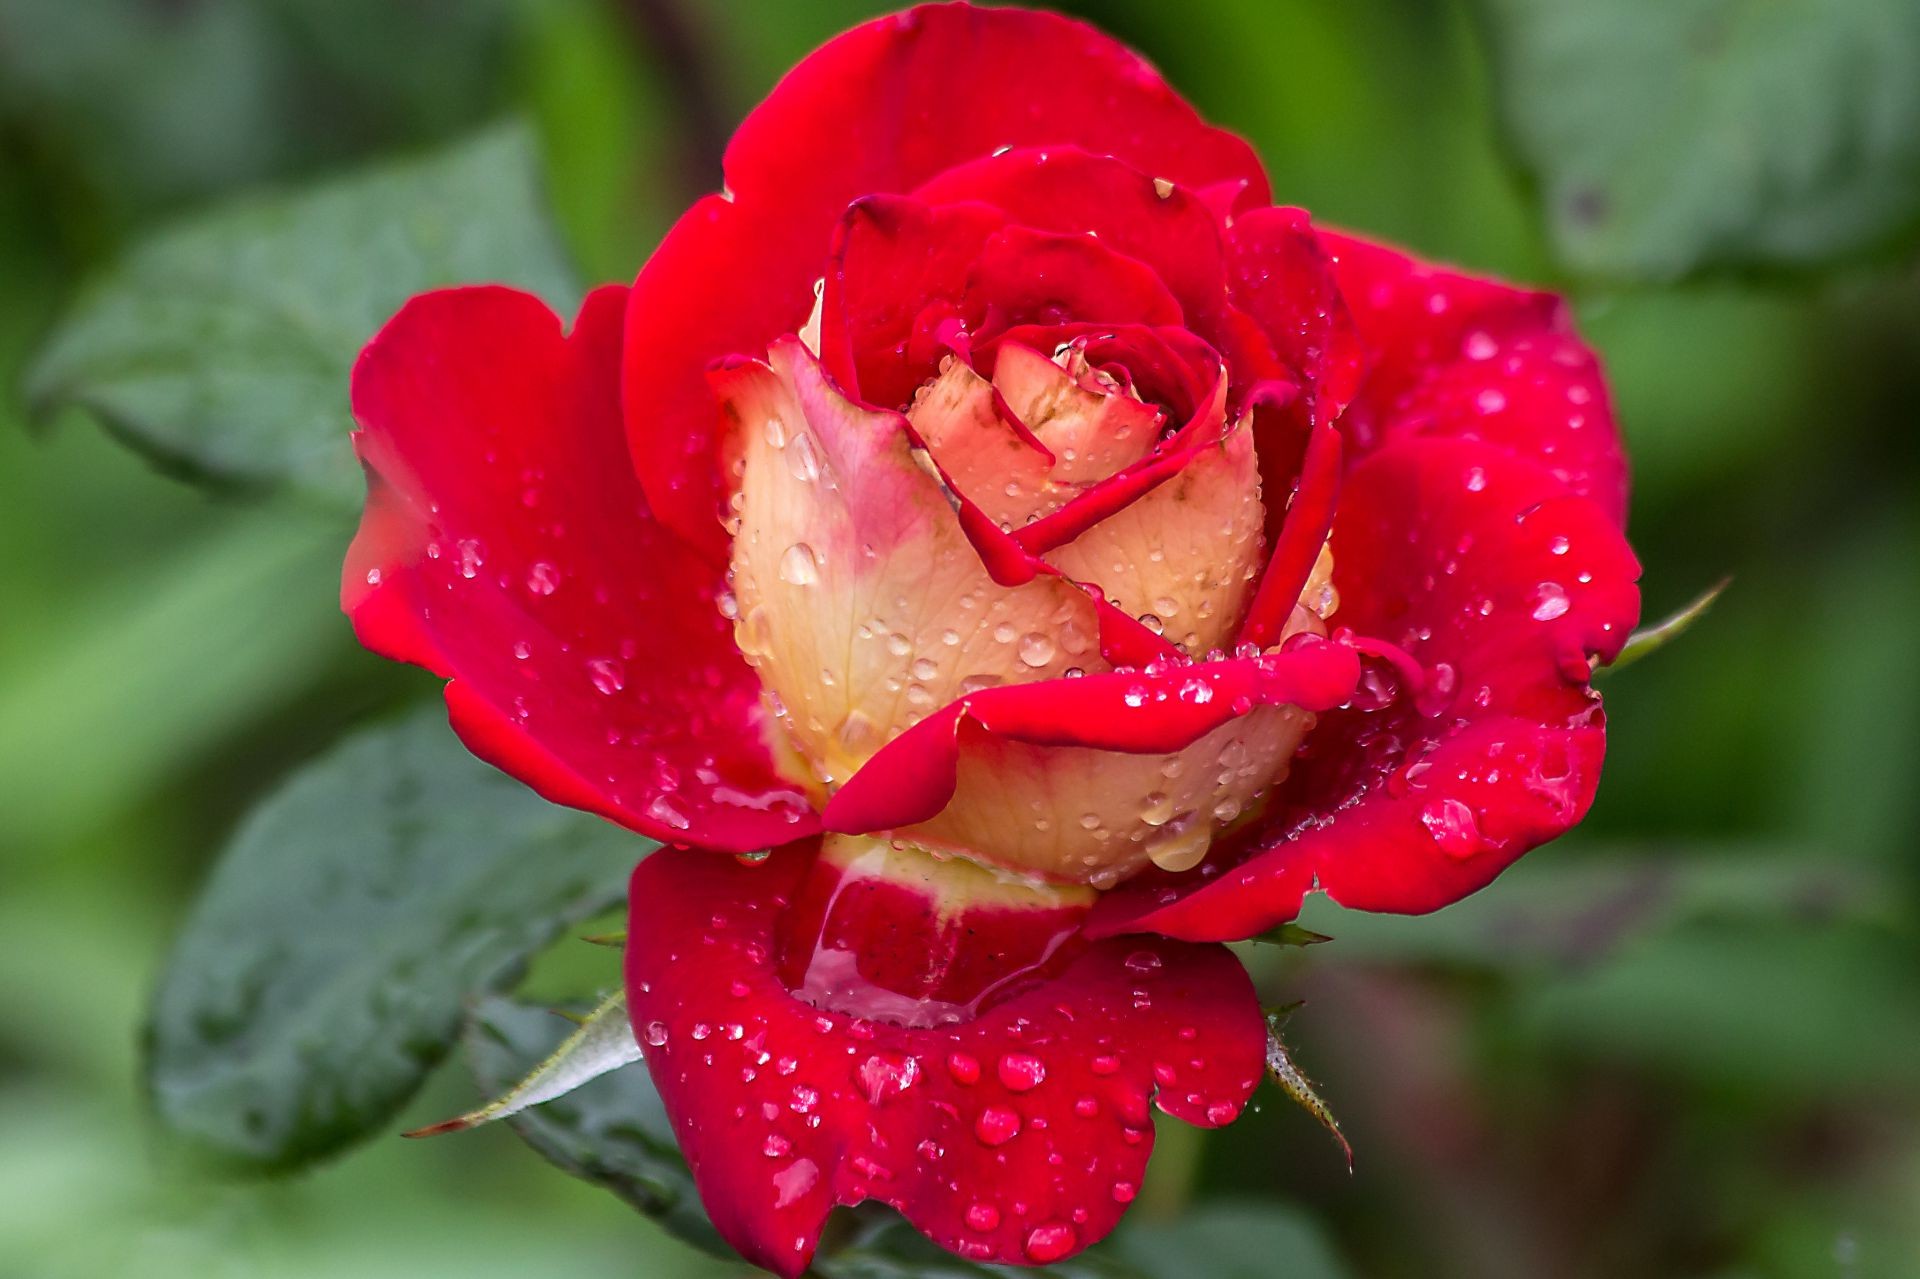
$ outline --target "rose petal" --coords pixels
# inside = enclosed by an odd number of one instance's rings
[[[1352,398],[1361,374],[1361,352],[1331,261],[1302,209],[1282,207],[1253,210],[1235,217],[1228,234],[1230,296],[1234,307],[1254,320],[1281,362],[1310,393],[1307,405],[1314,421],[1332,421]]]
[[[877,754],[837,793],[824,812],[828,828],[850,834],[892,829],[928,846],[947,847],[1065,881],[1088,881],[1134,870],[1176,838],[1184,849],[1202,847],[1215,828],[1230,821],[1284,767],[1309,720],[1299,713],[1335,706],[1349,694],[1360,671],[1355,656],[1345,647],[1320,642],[1256,657],[1162,667],[979,690],[923,721]]]
[[[995,332],[1014,325],[1072,320],[1105,325],[1136,323],[1149,326],[1179,326],[1185,317],[1177,300],[1149,266],[1085,235],[1051,233],[1013,225],[989,238],[974,269],[965,302],[968,318],[979,317],[974,332]]]
[[[820,1011],[793,998],[775,976],[780,920],[810,863],[809,849],[789,847],[757,867],[666,850],[642,862],[631,883],[627,984],[635,1031],[709,1214],[720,1234],[751,1260],[790,1278],[806,1269],[830,1209],[871,1199],[894,1206],[934,1242],[966,1258],[1019,1264],[1062,1260],[1111,1232],[1138,1188],[1152,1146],[1149,1101],[1176,1118],[1209,1127],[1229,1122],[1244,1107],[1260,1076],[1265,1034],[1252,984],[1227,950],[1162,941],[1114,941],[1090,947],[1056,977],[962,1024],[913,1029]]]
[[[786,711],[786,726],[828,786],[839,783],[893,736],[977,683],[1056,677],[1069,667],[1101,667],[1095,606],[1085,593],[1058,577],[1033,577],[1014,587],[996,584],[967,538],[938,480],[918,463],[906,417],[858,407],[838,393],[797,339],[775,342],[768,365],[750,361],[715,374],[716,385],[736,426],[729,448],[742,462],[740,526],[733,545],[732,583],[738,612],[737,642]]]
[[[1345,234],[1322,232],[1369,361],[1360,393],[1342,421],[1355,460],[1402,437],[1435,436],[1481,439],[1546,467],[1575,494],[1593,497],[1618,524],[1624,524],[1628,492],[1626,463],[1611,404],[1596,357],[1577,336],[1560,298],[1424,263],[1404,253]]]
[[[1191,657],[1228,647],[1243,614],[1262,561],[1264,516],[1252,431],[1245,418],[1216,442],[1195,447],[1172,476],[1046,555],[1047,560],[1073,580],[1097,583],[1119,610],[1151,621]]]
[[[910,190],[946,169],[1008,146],[1074,145],[1190,186],[1240,179],[1262,199],[1268,187],[1259,163],[1244,141],[1207,125],[1139,56],[1087,25],[1046,12],[936,4],[869,22],[828,43],[795,67],[738,129],[725,160],[728,194],[706,197],[681,218],[635,280],[626,337],[624,392],[629,439],[649,500],[662,519],[721,561],[726,545],[717,522],[723,488],[712,454],[720,423],[703,376],[710,361],[729,354],[756,354],[806,321],[832,229],[853,198]]]
[[[618,345],[625,289],[605,288],[589,296],[571,336],[537,298],[499,287],[429,293],[411,300],[364,350],[354,373],[355,445],[369,473],[369,504],[344,568],[343,605],[366,646],[447,677],[453,725],[475,752],[557,801],[588,809],[657,838],[748,850],[808,832],[815,824],[803,796],[777,776],[761,736],[757,681],[737,655],[715,606],[716,575],[651,516],[627,460],[617,411]]]
[[[1382,708],[1341,710],[1323,717],[1265,825],[1187,877],[1145,876],[1102,898],[1095,933],[1147,930],[1192,939],[1244,938],[1290,918],[1315,884],[1349,907],[1415,913],[1435,909],[1479,889],[1521,854],[1578,823],[1592,801],[1605,744],[1599,697],[1588,688],[1588,654],[1612,655],[1630,632],[1638,615],[1637,561],[1600,505],[1571,495],[1549,472],[1486,444],[1430,438],[1408,441],[1371,457],[1350,474],[1331,543],[1341,607],[1332,620],[1403,648],[1426,669],[1425,689]]]
[[[964,204],[936,207],[900,196],[870,196],[853,203],[838,226],[822,302],[822,362],[844,389],[881,408],[903,408],[946,352],[915,342],[939,318],[957,316],[971,270],[989,239],[1007,224],[1004,215],[982,204]]]
[[[1150,267],[1178,300],[1188,319],[1201,328],[1224,307],[1226,288],[1225,260],[1217,223],[1209,209],[1189,191],[1108,156],[1091,154],[1077,147],[1024,148],[983,157],[942,172],[916,190],[915,197],[929,203],[981,202],[1001,210],[1012,222],[1045,231],[1095,235],[1101,243]]]

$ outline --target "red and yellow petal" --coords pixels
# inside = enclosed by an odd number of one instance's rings
[[[1243,140],[1206,124],[1140,56],[1085,24],[1049,12],[930,4],[869,22],[826,44],[793,69],[739,127],[725,157],[727,193],[703,198],[675,226],[634,281],[625,346],[625,409],[630,445],[650,502],[662,521],[704,549],[717,565],[725,556],[725,541],[717,522],[724,487],[713,454],[720,423],[704,380],[708,363],[728,354],[758,355],[779,335],[799,331],[810,311],[833,227],[853,199],[874,193],[906,193],[944,170],[1008,147],[1065,145],[1116,157],[1139,170],[1194,187],[1235,180],[1264,197],[1267,183],[1256,156]]]
[[[1638,617],[1637,562],[1607,511],[1589,499],[1572,496],[1551,472],[1486,443],[1416,438],[1366,459],[1350,476],[1331,540],[1340,608],[1333,621],[1405,650],[1422,672],[1418,684],[1324,716],[1266,820],[1186,877],[1143,876],[1102,899],[1094,932],[1146,931],[1205,940],[1245,938],[1294,916],[1305,893],[1316,888],[1355,908],[1415,913],[1436,909],[1484,886],[1519,855],[1577,824],[1593,800],[1605,746],[1600,699],[1588,686],[1590,656],[1609,659],[1626,639]]]
[[[1112,1231],[1140,1185],[1154,1138],[1149,1106],[1205,1127],[1236,1118],[1260,1079],[1266,1034],[1252,984],[1228,950],[1161,940],[1123,939],[1088,946],[1054,975],[958,1024],[910,1028],[814,1007],[795,998],[777,975],[785,914],[802,888],[813,854],[805,846],[782,849],[758,866],[666,850],[643,862],[633,875],[626,977],[634,1028],[700,1193],[719,1232],[750,1260],[789,1277],[806,1269],[830,1210],[870,1199],[894,1206],[933,1241],[967,1259],[1014,1264],[1050,1263],[1071,1256]]]
[[[731,580],[738,647],[754,663],[789,731],[824,787],[836,786],[897,734],[974,687],[1059,676],[1070,667],[1102,668],[1094,601],[1064,578],[1041,576],[1011,587],[995,583],[964,531],[937,477],[921,464],[904,416],[858,407],[839,393],[796,339],[774,344],[770,365],[748,362],[714,375],[733,428],[729,452],[740,468]]]
[[[413,298],[365,349],[354,373],[355,444],[370,477],[367,509],[343,571],[343,604],[363,644],[446,677],[453,725],[474,751],[558,802],[587,808],[656,838],[743,850],[789,839],[817,828],[804,795],[777,775],[761,735],[758,681],[737,654],[715,604],[718,575],[653,517],[627,462],[617,403],[619,337],[625,289],[607,288],[590,295],[570,336],[552,312],[530,295],[488,286]]]
[[[833,797],[823,815],[829,829],[842,832],[897,831],[905,839],[1059,882],[1110,883],[1154,861],[1191,864],[1219,828],[1230,824],[1280,775],[1316,713],[1345,701],[1360,672],[1354,653],[1343,646],[1306,639],[1285,650],[1253,657],[1102,674],[975,691],[923,721],[881,751]]]

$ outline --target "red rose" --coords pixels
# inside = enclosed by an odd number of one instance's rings
[[[499,288],[454,289],[414,299],[367,348],[353,381],[369,505],[346,568],[345,605],[366,645],[444,675],[454,726],[474,750],[548,795],[673,843],[634,872],[627,971],[635,1028],[715,1224],[749,1258],[789,1276],[804,1268],[833,1206],[878,1198],[955,1253],[1000,1262],[1056,1261],[1106,1235],[1134,1196],[1152,1143],[1147,1103],[1206,1127],[1237,1116],[1261,1075],[1264,1028],[1249,979],[1223,946],[1288,920],[1315,887],[1352,907],[1417,913],[1457,900],[1581,818],[1594,796],[1605,734],[1590,665],[1615,654],[1637,617],[1636,562],[1622,535],[1626,471],[1600,371],[1555,298],[1431,266],[1276,208],[1246,144],[1205,124],[1139,58],[1087,27],[1049,14],[951,5],[863,25],[813,54],[743,123],[726,157],[727,188],[685,214],[632,285],[595,291],[570,332],[534,298]]]

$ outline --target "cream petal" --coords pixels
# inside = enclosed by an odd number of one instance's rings
[[[737,520],[729,578],[737,644],[761,676],[770,704],[819,781],[829,791],[899,732],[973,687],[1059,677],[1070,668],[1105,670],[1097,649],[1094,604],[1072,583],[1046,576],[1012,589],[994,584],[958,524],[952,504],[898,415],[864,409],[841,397],[797,339],[775,344],[768,364],[747,363],[714,374],[730,420],[727,457],[739,484],[730,502]]]

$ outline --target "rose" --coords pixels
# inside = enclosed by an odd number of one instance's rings
[[[1265,1034],[1250,982],[1224,947],[1291,918],[1311,888],[1367,910],[1428,911],[1481,887],[1517,856],[1579,821],[1594,796],[1605,734],[1590,665],[1615,653],[1637,616],[1636,565],[1621,533],[1626,474],[1599,370],[1553,297],[1438,268],[1270,207],[1265,176],[1244,143],[1203,123],[1137,57],[1083,26],[1045,13],[922,8],[858,28],[808,57],[743,124],[727,154],[728,194],[706,197],[680,220],[631,286],[592,293],[569,334],[537,300],[498,288],[417,297],[370,344],[353,382],[370,498],[345,574],[345,604],[364,643],[445,675],[452,723],[472,748],[542,792],[675,844],[635,870],[627,964],[633,1024],[715,1225],[753,1261],[796,1275],[834,1205],[879,1198],[944,1246],[974,1259],[1045,1263],[1103,1237],[1131,1200],[1152,1143],[1147,1104],[1209,1127],[1236,1116],[1260,1074]]]

